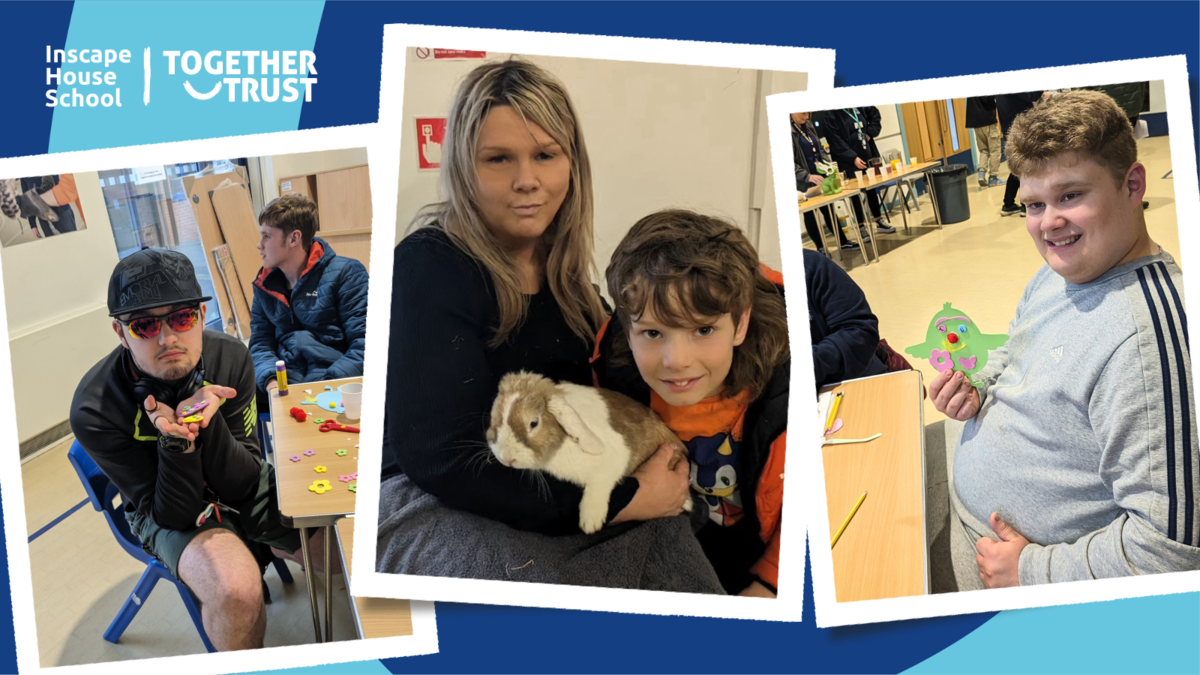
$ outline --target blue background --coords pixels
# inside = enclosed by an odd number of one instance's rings
[[[383,24],[412,23],[828,48],[835,49],[838,87],[1178,54],[1187,55],[1193,130],[1197,130],[1197,60],[1200,55],[1200,4],[1194,2],[760,3],[373,3],[192,3],[91,2],[85,3],[4,3],[5,38],[0,43],[7,93],[0,156],[9,157],[84,149],[377,122]],[[802,624],[627,615],[438,603],[437,612],[440,654],[301,670],[295,672],[1059,672],[1200,672],[1200,595],[1193,594],[818,630],[815,626],[806,569],[806,612]],[[194,102],[168,91],[186,78],[169,79],[157,59],[151,108],[118,115],[98,109],[85,116],[45,107],[45,46],[128,49],[134,52],[132,63],[118,71],[125,106],[141,108],[141,50],[310,49],[317,53],[318,82],[312,103],[233,107],[224,91],[212,102]],[[0,672],[16,671],[7,571],[0,578]],[[883,45],[902,45],[906,58],[879,58]],[[193,86],[206,92],[216,80],[201,72]]]

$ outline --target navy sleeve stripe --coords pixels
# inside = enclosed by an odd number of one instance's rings
[[[1170,305],[1160,279],[1163,275],[1157,272],[1151,266],[1149,274],[1157,290],[1170,335],[1176,364],[1176,374],[1179,380],[1180,408],[1182,419],[1182,461],[1184,504],[1184,529],[1183,544],[1193,546],[1194,503],[1192,473],[1192,452],[1191,425],[1189,397],[1188,374]],[[1184,315],[1180,312],[1180,323],[1182,324]]]
[[[1166,416],[1165,432],[1166,436],[1166,449],[1168,504],[1168,537],[1173,540],[1177,540],[1177,512],[1178,508],[1175,469],[1175,447],[1173,399],[1169,365],[1164,336],[1155,303],[1148,286],[1145,274],[1145,268],[1138,268],[1137,274],[1153,324],[1159,350],[1161,373],[1162,371],[1163,400]]]
[[[1168,273],[1164,262],[1160,261],[1155,264],[1160,271],[1162,277],[1166,283],[1169,289],[1174,302],[1175,310],[1180,319],[1186,345],[1190,352],[1190,342],[1185,309],[1175,286]]]

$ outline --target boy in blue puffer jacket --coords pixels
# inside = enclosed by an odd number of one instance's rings
[[[277,360],[285,361],[289,380],[298,383],[359,376],[363,374],[368,286],[368,274],[363,264],[357,260],[337,255],[325,240],[315,238],[318,222],[317,205],[304,195],[288,194],[274,200],[265,207],[259,217],[261,237],[257,247],[264,264],[255,281],[251,318],[252,332],[249,347],[254,363],[256,383],[261,393],[276,388],[275,365]]]

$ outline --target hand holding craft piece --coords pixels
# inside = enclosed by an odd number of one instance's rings
[[[917,358],[926,359],[940,372],[951,370],[963,372],[973,384],[973,375],[984,368],[988,359],[989,352],[1002,346],[1008,339],[1007,334],[986,334],[981,332],[975,323],[960,310],[954,308],[947,301],[942,308],[930,321],[925,342],[906,348],[905,352]]]

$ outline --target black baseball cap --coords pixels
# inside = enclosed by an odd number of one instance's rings
[[[167,249],[155,248],[145,248],[119,261],[111,276],[108,293],[108,306],[111,317],[172,305],[197,303],[211,300],[211,296],[204,296],[197,280],[192,262],[184,254]]]

